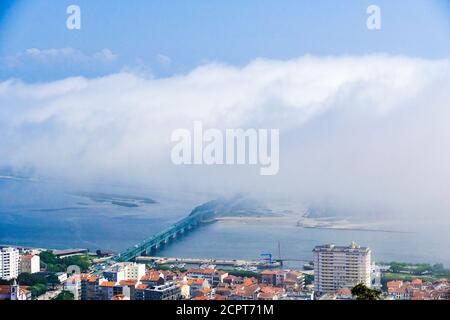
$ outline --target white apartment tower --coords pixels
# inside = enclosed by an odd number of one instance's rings
[[[20,254],[18,249],[12,248],[4,248],[0,250],[0,279],[9,280],[17,278],[19,274],[20,258]]]
[[[371,252],[370,248],[360,246],[353,242],[348,246],[337,246],[333,244],[318,246],[313,249],[314,257],[315,290],[317,294],[335,293],[338,290],[344,288],[350,289],[356,285],[362,283],[369,287],[371,286]]]

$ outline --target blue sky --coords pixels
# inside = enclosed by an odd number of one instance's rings
[[[186,72],[207,61],[216,61],[236,65],[243,65],[257,58],[265,58],[285,60],[309,54],[321,56],[332,55],[383,53],[429,58],[450,57],[450,6],[448,0],[371,0],[345,1],[327,0],[311,1],[289,0],[230,0],[226,1],[210,0],[185,1],[179,0],[137,0],[133,1],[113,0],[2,0],[0,12],[0,79],[20,78],[26,81],[44,81],[79,75],[93,77],[119,71],[124,68],[148,70],[158,77]],[[24,59],[23,52],[31,47],[41,50],[71,48],[90,58],[107,48],[116,58],[106,63],[92,59],[82,64],[75,61],[37,62]],[[366,9],[371,3],[382,7],[382,31],[369,31],[366,27]],[[82,15],[82,30],[66,30],[66,7],[72,4],[80,5]],[[5,58],[18,56],[21,61],[20,65],[12,67],[5,64]]]

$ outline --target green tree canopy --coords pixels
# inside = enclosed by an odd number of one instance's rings
[[[33,297],[36,297],[46,293],[47,289],[47,286],[43,284],[38,284],[34,285],[29,288],[31,292]]]
[[[74,294],[68,291],[63,291],[53,300],[74,300]]]
[[[353,296],[356,296],[357,300],[380,300],[382,292],[380,290],[368,288],[365,284],[361,283],[353,287],[351,291]]]
[[[24,273],[22,273],[18,276],[17,280],[20,285],[31,286],[38,285],[36,284],[41,284],[47,286],[48,281],[46,277],[47,276],[34,274]]]

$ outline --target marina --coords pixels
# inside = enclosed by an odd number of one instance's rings
[[[241,270],[247,270],[249,271],[257,269],[268,268],[276,268],[281,267],[281,263],[277,261],[269,262],[265,260],[256,260],[216,259],[187,258],[176,258],[160,257],[144,256],[140,256],[135,259],[137,263],[153,263],[157,265],[172,265],[174,266],[182,264],[191,264],[198,265],[206,267],[214,265],[215,266],[225,266],[237,268],[241,268]]]

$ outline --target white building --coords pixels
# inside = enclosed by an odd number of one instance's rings
[[[4,248],[0,250],[0,279],[10,280],[17,278],[19,274],[20,258],[19,250],[12,248]]]
[[[204,279],[208,281],[211,285],[216,286],[220,283],[222,283],[224,279],[228,276],[228,273],[209,268],[205,269],[192,269],[188,270],[186,275],[188,279]]]
[[[103,272],[103,276],[110,281],[117,282],[124,280],[134,280],[139,281],[144,276],[146,271],[145,264],[141,264],[130,262],[125,262],[121,263],[118,263]]]
[[[127,263],[125,268],[126,270],[126,279],[124,280],[134,280],[138,281],[144,276],[146,272],[146,268],[145,264],[131,263]]]
[[[350,289],[360,283],[364,283],[367,287],[371,287],[371,250],[366,247],[360,247],[354,242],[349,246],[337,246],[333,244],[318,246],[313,249],[314,257],[314,272],[315,290],[317,294],[334,293],[340,289]]]
[[[64,283],[64,290],[67,291],[71,292],[74,296],[74,300],[81,300],[81,279],[80,275],[74,275],[69,277]]]
[[[20,267],[21,273],[27,273],[31,274],[36,273],[40,271],[40,257],[37,255],[23,255],[22,257],[21,255],[21,260]]]

